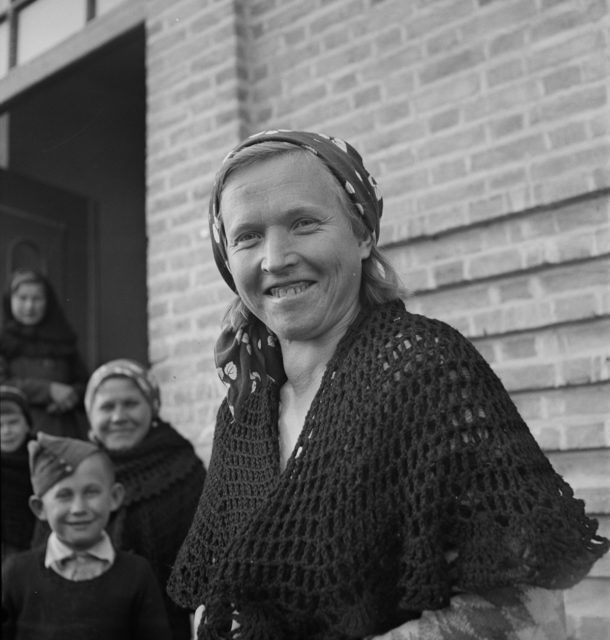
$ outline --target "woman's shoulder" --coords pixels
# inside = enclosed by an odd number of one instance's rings
[[[367,312],[360,331],[360,336],[369,340],[373,340],[375,344],[382,345],[385,349],[406,348],[413,351],[428,351],[435,349],[457,348],[470,350],[472,346],[471,342],[457,329],[441,320],[408,311],[402,300],[396,300],[372,308]]]

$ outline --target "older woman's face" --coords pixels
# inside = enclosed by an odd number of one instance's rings
[[[248,308],[282,340],[301,341],[316,340],[335,333],[340,336],[358,312],[362,262],[370,253],[370,241],[357,239],[352,230],[333,178],[319,161],[304,152],[268,159],[238,171],[229,177],[222,193],[220,209],[226,233],[229,264],[239,295]]]
[[[47,302],[43,284],[35,282],[24,282],[18,286],[11,296],[11,311],[14,318],[23,325],[29,326],[33,326],[41,322],[45,314]]]
[[[151,427],[152,415],[151,407],[142,393],[134,382],[126,377],[112,377],[105,380],[100,384],[95,394],[89,415],[89,419],[93,435],[109,450],[129,449],[135,446],[144,439]]]

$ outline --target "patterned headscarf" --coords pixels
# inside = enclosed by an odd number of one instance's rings
[[[371,234],[374,242],[378,241],[383,202],[376,181],[364,166],[361,156],[350,144],[338,138],[312,132],[283,130],[271,130],[255,134],[240,143],[225,157],[223,164],[227,163],[244,149],[268,141],[287,142],[314,155],[326,166],[344,189]],[[224,329],[216,345],[215,354],[218,375],[228,388],[227,397],[230,408],[234,412],[261,381],[269,378],[281,385],[286,380],[279,343],[271,331],[255,317],[235,332],[230,328]],[[222,276],[232,290],[237,291],[229,268],[226,237],[220,209],[220,201],[224,184],[217,180],[213,187],[209,209],[209,221],[214,259]]]
[[[114,377],[126,377],[134,382],[150,406],[152,413],[153,420],[158,417],[161,403],[159,386],[152,373],[136,361],[127,359],[117,359],[100,366],[91,376],[88,382],[85,394],[84,402],[87,413],[90,416],[96,392],[106,379]]]

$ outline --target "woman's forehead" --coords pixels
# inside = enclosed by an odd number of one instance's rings
[[[32,281],[20,282],[14,290],[12,294],[26,294],[24,293],[34,294],[45,295],[45,289],[44,285],[40,282]]]
[[[141,390],[134,380],[126,376],[118,375],[106,377],[99,385],[96,392],[96,395],[104,395],[108,396],[115,395],[119,393],[124,393],[136,391],[140,395],[144,396]]]
[[[220,216],[237,206],[249,210],[249,204],[255,201],[260,202],[282,201],[297,206],[301,202],[315,202],[339,191],[340,186],[333,176],[319,160],[304,151],[297,152],[276,157],[269,157],[250,165],[238,169],[227,178],[220,196]]]

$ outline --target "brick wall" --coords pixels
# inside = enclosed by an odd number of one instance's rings
[[[206,223],[207,200],[214,171],[229,148],[243,136],[266,127],[309,128],[345,137],[361,150],[370,169],[380,182],[387,202],[380,239],[411,291],[410,308],[448,321],[469,336],[501,376],[541,445],[610,534],[609,400],[610,306],[608,250],[610,219],[610,155],[608,106],[608,4],[607,0],[240,0],[148,0],[148,195],[150,355],[162,384],[165,415],[195,442],[205,459],[209,457],[214,415],[223,390],[214,373],[212,350],[222,310],[231,296],[213,267]],[[610,598],[610,567],[607,560],[597,565],[591,577],[567,595],[573,637],[588,640],[608,637],[610,622],[602,600]]]

